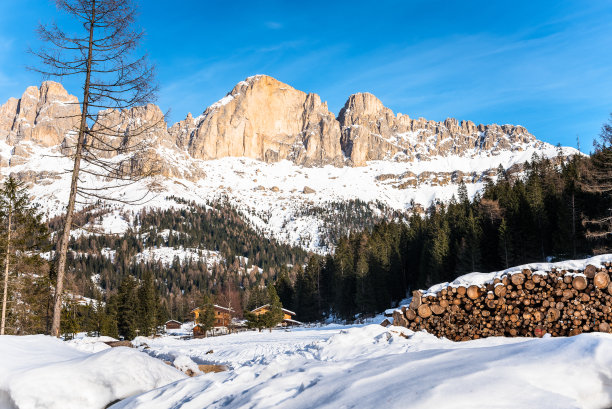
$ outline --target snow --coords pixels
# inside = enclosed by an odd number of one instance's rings
[[[137,263],[141,261],[151,262],[159,261],[166,266],[170,266],[176,257],[182,264],[191,259],[194,262],[200,260],[206,263],[208,269],[212,269],[214,265],[222,263],[224,259],[219,252],[210,250],[191,248],[184,248],[181,246],[177,248],[167,247],[156,247],[144,249],[142,252],[136,254],[132,259],[132,260]]]
[[[65,342],[46,336],[0,337],[0,408],[99,408],[118,399],[124,399],[110,406],[115,409],[275,408],[399,408],[587,408],[612,407],[612,334],[585,333],[572,337],[513,338],[493,337],[463,342],[456,342],[395,326],[330,324],[316,326],[245,332],[200,339],[183,339],[178,335],[151,338],[139,337],[132,341],[139,349],[109,348],[103,343],[108,337],[88,337],[80,333],[75,340]],[[612,253],[586,259],[552,263],[532,263],[489,274],[472,273],[450,284],[484,283],[496,277],[529,268],[540,273],[554,268],[575,274],[589,264],[597,266],[612,260]],[[202,374],[198,365],[222,364],[228,371]],[[190,378],[161,361],[171,362],[182,371],[192,371],[195,376]],[[184,323],[179,334],[187,333],[193,323]]]
[[[55,338],[41,335],[34,336],[0,336],[0,356],[2,360],[0,367],[0,407],[8,409],[21,409],[38,408],[42,409],[103,408],[111,402],[183,379],[186,375],[171,367],[134,349],[122,347],[102,350],[94,353],[86,352]]]
[[[584,274],[572,272],[575,270],[584,270],[585,267],[590,264],[598,268],[603,266],[604,262],[612,262],[612,254],[606,254],[584,259],[562,261],[553,263],[549,262],[544,263],[542,262],[530,263],[513,267],[500,271],[488,273],[482,273],[474,272],[459,277],[449,284],[448,282],[437,284],[424,291],[424,295],[431,295],[436,294],[441,290],[448,287],[457,287],[462,286],[467,287],[471,285],[483,286],[488,283],[492,283],[496,278],[500,278],[505,275],[521,272],[524,269],[529,269],[538,274],[545,274],[553,269],[570,271],[566,273],[574,276]]]
[[[599,333],[583,334],[569,338],[493,338],[457,343],[422,332],[415,333],[403,328],[368,325],[344,329],[336,327],[304,328],[290,331],[248,332],[201,340],[180,341],[167,338],[155,340],[149,344],[151,354],[189,356],[194,362],[230,364],[230,371],[185,379],[114,404],[113,409],[212,408],[372,408],[376,407],[395,408],[590,408],[609,407],[612,403],[612,335]]]
[[[327,235],[324,216],[311,214],[305,210],[351,200],[360,200],[370,204],[370,209],[375,209],[374,203],[379,202],[391,210],[410,212],[412,201],[425,208],[435,200],[447,201],[457,193],[457,185],[432,179],[424,172],[462,172],[469,175],[468,193],[471,198],[484,187],[483,173],[500,165],[506,168],[532,159],[534,152],[544,157],[554,157],[558,155],[557,147],[541,142],[525,144],[514,144],[512,150],[501,150],[494,155],[479,151],[461,156],[438,156],[410,162],[401,162],[389,160],[373,161],[362,167],[300,167],[287,160],[274,163],[267,163],[248,158],[230,157],[208,161],[194,159],[184,152],[164,147],[157,148],[158,154],[174,167],[180,176],[171,179],[160,177],[149,178],[125,187],[115,187],[111,189],[113,197],[135,203],[129,204],[107,204],[111,211],[86,229],[74,231],[72,235],[89,234],[97,229],[104,233],[121,234],[131,227],[136,230],[132,220],[126,220],[124,215],[145,208],[165,209],[186,207],[169,198],[174,196],[203,205],[228,201],[252,227],[281,242],[301,246],[307,250],[324,253],[334,250],[322,239]],[[69,175],[61,172],[71,167],[69,159],[60,156],[56,148],[46,148],[28,143],[27,148],[32,151],[26,163],[10,167],[11,172],[33,171],[50,173],[32,186],[30,191],[43,211],[50,217],[59,214],[66,204],[70,182]],[[83,184],[87,186],[113,186],[111,182],[82,174]],[[0,140],[0,154],[10,157],[12,147]],[[563,148],[563,153],[569,155],[578,153],[574,148]],[[418,188],[405,183],[420,177]],[[304,186],[314,189],[315,193],[303,194]],[[188,179],[194,173],[200,177]],[[148,192],[153,185],[155,193]],[[378,180],[383,174],[389,177]],[[6,166],[1,172],[8,173]]]

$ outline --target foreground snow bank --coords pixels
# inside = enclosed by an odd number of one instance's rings
[[[39,335],[35,336],[0,336],[0,409],[59,408],[63,409],[78,408],[103,408],[110,403],[123,398],[150,390],[184,378],[185,375],[162,362],[130,348],[120,348],[106,349],[96,353],[91,353],[72,347],[64,342],[52,337]]]
[[[593,333],[567,338],[491,338],[459,343],[437,338],[424,332],[414,333],[403,328],[371,326],[337,331],[334,336],[319,329],[292,333],[298,342],[293,349],[281,348],[282,352],[266,342],[267,338],[280,340],[283,333],[252,333],[250,346],[246,335],[219,337],[216,342],[222,356],[240,355],[239,345],[257,353],[257,359],[233,358],[234,370],[182,380],[117,403],[112,409],[221,408],[360,408],[543,408],[592,408],[609,407],[612,403],[612,335]],[[201,350],[187,341],[182,348],[172,340],[166,346],[158,345],[151,347],[164,349],[167,354],[176,348],[195,357],[201,356]],[[300,345],[300,341],[308,331],[312,337],[319,335],[320,340]],[[222,346],[223,339],[229,348]]]

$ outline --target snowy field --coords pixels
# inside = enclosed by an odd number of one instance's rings
[[[294,409],[319,408],[535,408],[612,408],[612,334],[591,333],[570,337],[516,338],[494,337],[464,342],[455,342],[399,327],[385,327],[371,323],[362,325],[330,325],[258,332],[254,331],[202,339],[185,340],[173,335],[154,339],[141,337],[133,341],[137,348],[111,348],[102,342],[111,339],[83,337],[67,342],[45,336],[0,336],[0,409],[106,408],[110,403],[113,409],[289,408]],[[583,260],[525,265],[491,274],[472,273],[428,290],[434,292],[442,286],[486,282],[497,276],[527,267],[535,271],[554,268],[572,270],[584,268],[588,264],[599,265],[612,259],[612,254]],[[202,374],[197,365],[222,364],[228,371]],[[197,376],[189,377],[174,367],[195,372]],[[381,315],[372,322],[383,320]]]
[[[109,403],[132,395],[111,408],[183,409],[222,408],[502,408],[603,408],[612,406],[612,335],[595,333],[566,338],[491,338],[458,343],[436,338],[424,332],[415,333],[402,328],[367,325],[353,327],[331,326],[268,332],[250,332],[197,340],[179,340],[168,337],[154,340],[139,338],[143,352],[123,347],[110,349],[93,339],[64,342],[44,336],[0,337],[0,408],[103,408]],[[152,356],[183,363],[225,363],[229,368],[227,372],[205,374],[191,378]]]
[[[143,408],[151,409],[174,408],[378,408],[602,408],[612,406],[612,334],[585,334],[570,338],[494,338],[458,343],[436,338],[424,332],[416,333],[398,327],[384,328],[377,324],[351,328],[329,327],[258,333],[251,332],[201,340],[180,341],[166,338],[149,343],[149,353],[167,359],[187,357],[198,363],[226,363],[230,371],[181,380],[163,387],[118,403],[112,409]]]

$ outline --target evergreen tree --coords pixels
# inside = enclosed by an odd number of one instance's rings
[[[209,331],[213,329],[215,324],[215,312],[213,303],[212,298],[209,294],[204,294],[202,301],[203,305],[202,309],[201,309],[197,323],[202,326],[205,334]]]
[[[118,334],[126,339],[130,340],[136,337],[138,328],[138,314],[137,316],[138,307],[137,282],[133,277],[127,276],[122,282],[118,290],[117,311],[117,324]]]
[[[263,321],[266,327],[270,329],[270,330],[275,327],[283,321],[284,315],[282,309],[282,305],[279,297],[274,286],[270,283],[267,287],[268,295],[270,302],[268,311],[263,315]]]
[[[156,291],[152,275],[150,271],[146,271],[143,276],[143,280],[138,290],[138,314],[139,334],[145,336],[154,335],[157,326],[158,304],[156,297]]]
[[[48,231],[46,226],[42,221],[42,215],[37,212],[37,207],[32,204],[23,184],[17,181],[10,175],[5,181],[3,187],[0,191],[0,250],[2,254],[1,262],[4,271],[2,307],[0,322],[0,335],[5,334],[9,286],[12,275],[17,280],[18,269],[24,271],[24,264],[41,264],[41,259],[31,253],[35,251],[41,252],[48,242]]]
[[[275,282],[275,288],[277,293],[280,300],[283,305],[292,305],[293,301],[294,293],[293,287],[288,274],[287,270],[283,267]]]

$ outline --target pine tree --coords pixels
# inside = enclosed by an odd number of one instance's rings
[[[204,294],[202,301],[203,305],[200,312],[198,320],[198,324],[202,326],[205,334],[209,331],[213,329],[215,324],[215,311],[213,303],[212,298],[209,294]]]
[[[42,221],[42,216],[37,211],[37,207],[32,205],[27,193],[22,184],[10,176],[5,181],[3,187],[0,191],[0,243],[4,273],[2,310],[0,322],[0,335],[5,334],[9,282],[12,275],[17,275],[17,268],[23,269],[23,263],[40,262],[40,258],[32,256],[33,251],[41,252],[48,242],[48,231],[46,226]]]
[[[139,334],[146,336],[154,335],[157,324],[157,308],[156,291],[152,275],[150,271],[145,271],[142,282],[138,290],[138,314]]]
[[[288,275],[287,269],[281,266],[281,271],[278,276],[275,283],[275,288],[280,300],[283,305],[292,305],[293,301],[294,294],[294,290]]]
[[[284,315],[282,309],[282,305],[279,297],[276,292],[275,287],[270,283],[267,287],[268,295],[270,302],[268,311],[263,315],[263,319],[266,327],[270,329],[270,330],[275,327],[283,321]]]
[[[126,339],[130,340],[136,337],[138,328],[138,317],[137,313],[138,307],[137,284],[135,279],[128,275],[122,282],[118,290],[117,311],[117,324],[118,334]]]

